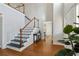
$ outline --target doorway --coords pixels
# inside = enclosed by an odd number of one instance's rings
[[[51,21],[48,21],[44,22],[44,31],[46,36],[45,40],[47,41],[45,42],[52,42],[53,41],[52,38],[52,22]]]

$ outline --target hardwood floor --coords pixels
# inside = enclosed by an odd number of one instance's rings
[[[42,40],[38,42],[33,44],[21,52],[19,52],[9,49],[0,49],[0,56],[53,56],[59,51],[64,48],[64,46],[58,45],[53,45],[53,44],[50,40],[49,42],[50,38],[49,40],[48,37],[46,41]],[[47,40],[48,40],[48,41],[47,42]]]

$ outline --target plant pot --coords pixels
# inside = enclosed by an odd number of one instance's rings
[[[79,53],[79,43],[77,43],[74,45],[74,49],[76,53]]]
[[[57,53],[56,56],[73,56],[73,51],[70,49],[66,49],[66,48],[62,50]]]
[[[70,43],[71,42],[67,41],[66,40],[65,45],[70,45]]]

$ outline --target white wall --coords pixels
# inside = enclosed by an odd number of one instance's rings
[[[63,4],[61,3],[54,3],[53,6],[53,43],[54,43],[58,40],[64,39],[63,38],[63,17],[64,19],[63,13],[64,9],[63,11]]]
[[[45,19],[45,4],[39,3],[26,3],[26,14],[29,18],[33,18],[34,16],[39,19],[39,23],[40,21],[39,25],[40,29],[43,35],[43,29],[42,25],[43,27],[43,22]]]
[[[34,17],[34,16],[39,19],[40,24],[39,22],[41,33],[42,31],[42,37],[44,35],[43,32],[43,26],[45,21],[52,21],[53,17],[52,18],[53,14],[53,5],[48,3],[26,3],[26,15],[30,18]]]
[[[68,24],[73,25],[74,25],[73,22],[75,22],[76,18],[76,8],[74,3],[63,3],[65,4],[60,3],[57,3],[53,4],[53,39],[54,43],[58,40],[62,40],[64,35],[62,34],[64,34],[63,31],[64,26]]]
[[[24,19],[24,15],[23,14],[8,6],[4,4],[0,4],[0,13],[4,14],[3,15],[3,35],[2,46],[3,44],[2,48],[6,48],[6,44],[15,37],[13,36],[18,33],[20,28],[24,26],[25,20]]]
[[[53,19],[53,4],[52,3],[48,3],[47,5],[46,3],[46,12],[45,13],[46,17],[46,21],[52,21]]]
[[[0,15],[0,48],[2,44],[1,45],[2,41],[2,15]]]
[[[69,24],[74,26],[75,24],[72,23],[76,21],[76,7],[74,3],[65,3],[64,6],[64,26],[65,26]]]
[[[67,14],[72,7],[73,5],[74,7],[74,3],[64,3],[64,14]]]
[[[46,35],[52,35],[53,37],[52,33],[53,35],[53,4],[51,3],[46,3],[45,6],[45,18],[44,22],[46,22]],[[43,22],[43,26],[44,28],[44,24]]]
[[[75,3],[65,3],[64,6],[64,27],[69,24],[70,25],[71,25],[75,26],[76,25],[72,23],[76,22],[76,7]],[[65,35],[64,33],[64,37],[67,37],[66,33]]]

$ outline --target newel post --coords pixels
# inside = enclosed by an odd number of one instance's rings
[[[20,29],[20,49],[22,46],[22,29]]]
[[[35,27],[35,20],[36,18],[34,16],[34,29]]]

